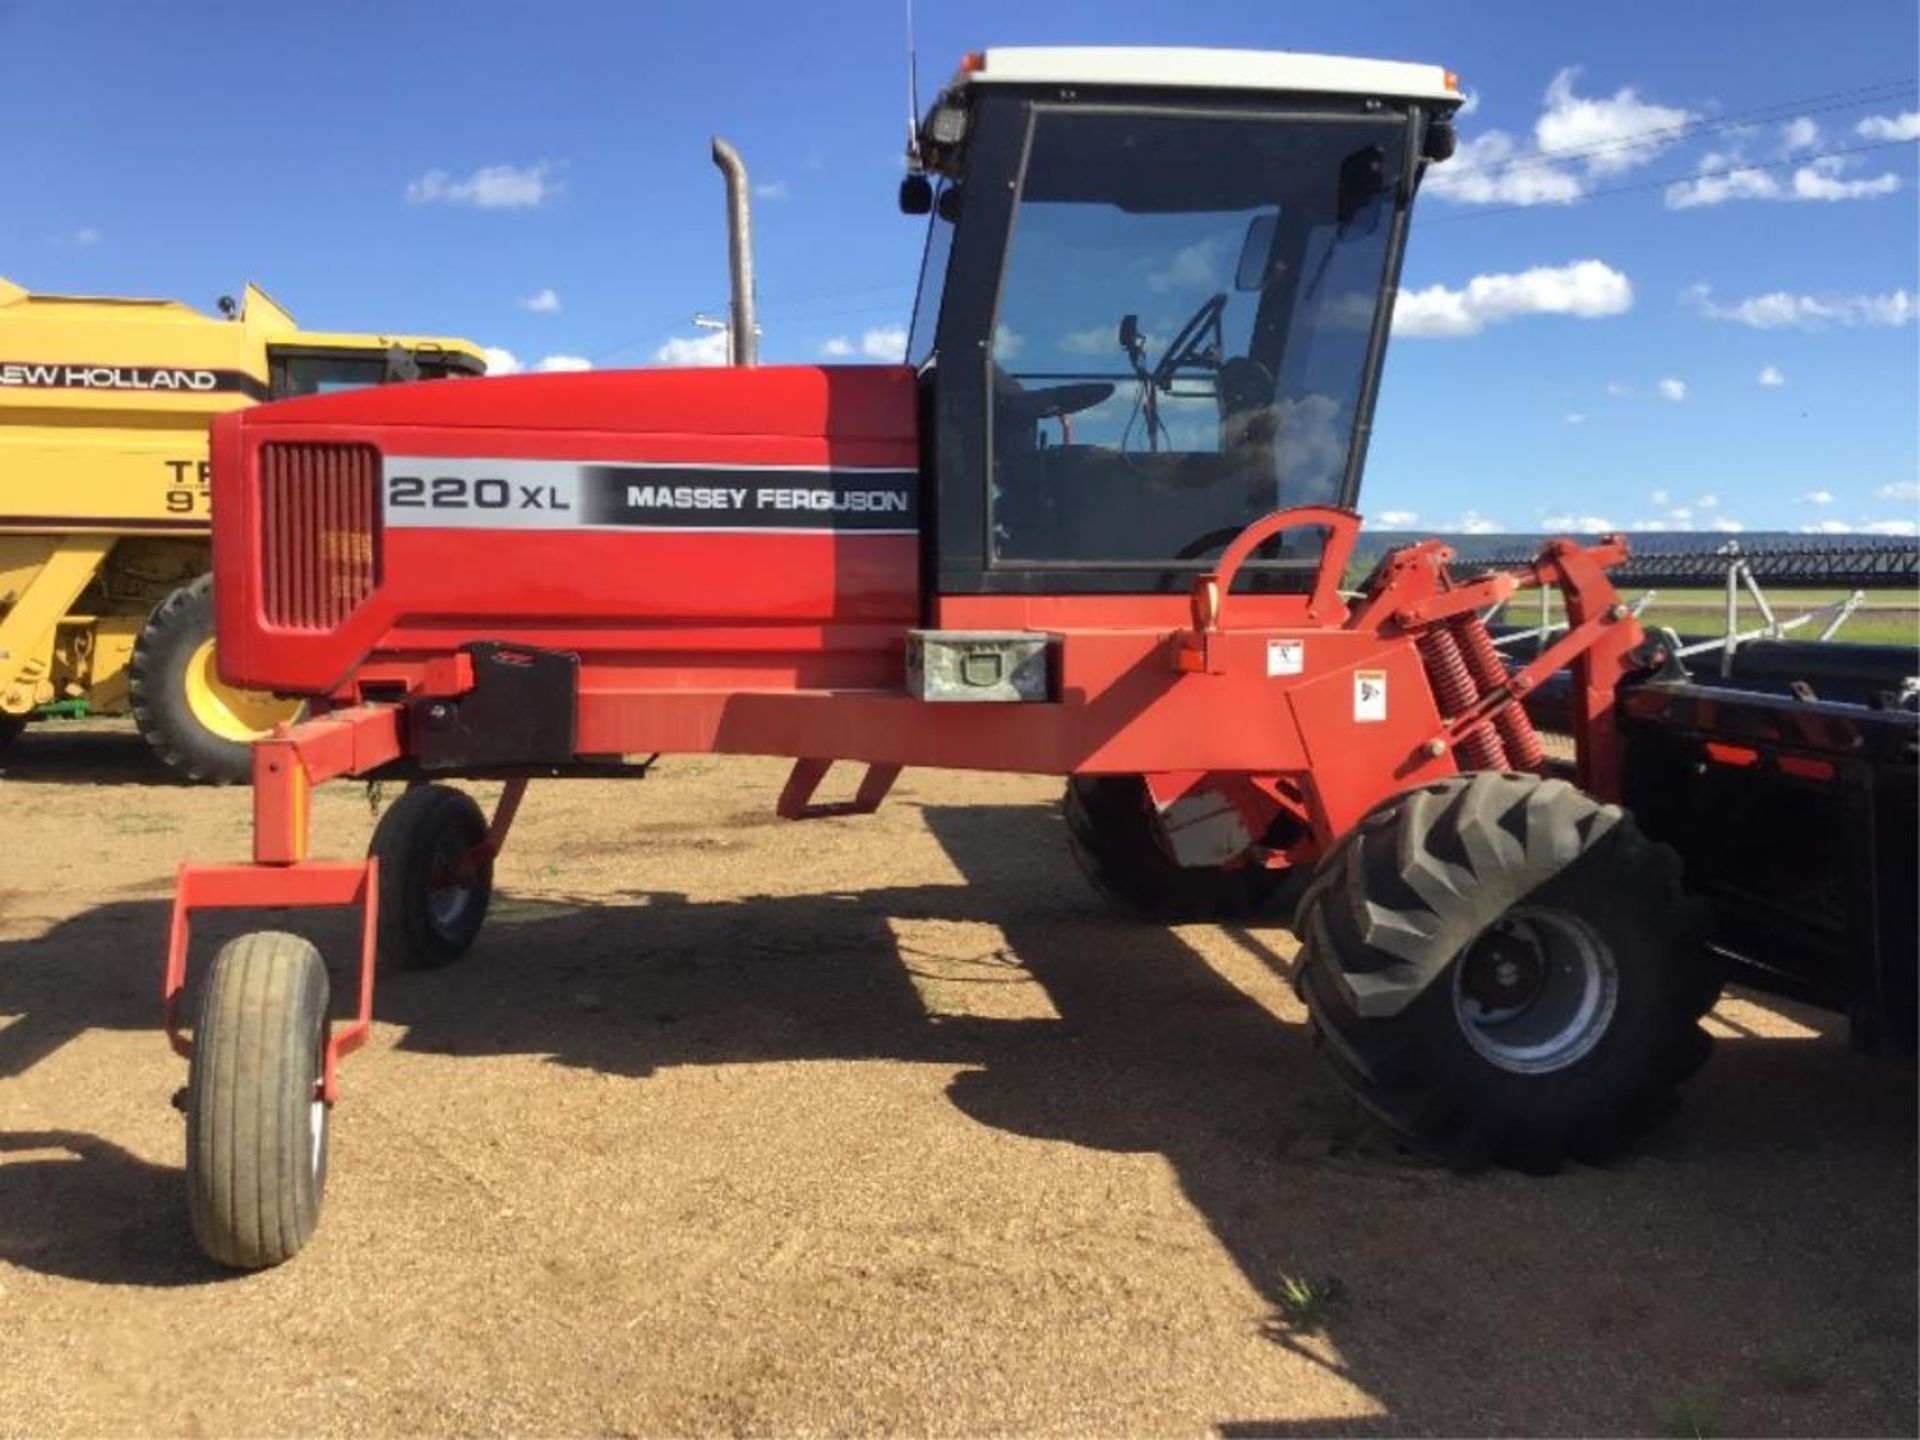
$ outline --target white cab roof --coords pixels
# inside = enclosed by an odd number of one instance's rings
[[[1003,83],[1204,89],[1323,94],[1352,94],[1458,103],[1462,98],[1454,78],[1442,66],[1284,52],[1229,49],[1125,47],[1017,47],[990,49],[969,60],[956,82],[979,84]]]

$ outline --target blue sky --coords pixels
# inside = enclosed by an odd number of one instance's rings
[[[1436,61],[1457,70],[1476,99],[1450,179],[1422,196],[1362,505],[1375,518],[1421,527],[1913,528],[1920,511],[1920,377],[1914,324],[1920,255],[1915,152],[1916,7],[1909,1],[1555,4],[1326,4],[919,0],[923,90],[930,92],[964,50],[995,44],[1190,44],[1277,48]],[[169,295],[204,304],[253,277],[312,327],[463,334],[532,368],[548,357],[627,366],[697,352],[690,316],[726,303],[721,193],[705,144],[715,130],[739,143],[763,192],[756,214],[766,361],[884,351],[909,314],[923,224],[893,208],[905,111],[900,2],[507,3],[103,4],[0,0],[0,272],[33,289]]]

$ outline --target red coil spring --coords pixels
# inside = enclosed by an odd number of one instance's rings
[[[1479,698],[1479,689],[1455,638],[1448,629],[1435,627],[1422,634],[1416,644],[1442,716],[1451,719],[1470,710]],[[1459,738],[1457,748],[1464,768],[1490,770],[1508,769],[1506,754],[1495,728],[1484,722]]]
[[[1510,676],[1484,622],[1478,614],[1468,613],[1455,618],[1451,627],[1479,693],[1486,694],[1506,683]],[[1494,714],[1494,725],[1513,768],[1539,773],[1545,770],[1545,754],[1535,726],[1519,701],[1513,701]]]

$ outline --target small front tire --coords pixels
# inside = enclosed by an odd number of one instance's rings
[[[408,789],[382,816],[368,848],[379,867],[378,956],[383,965],[414,969],[437,968],[460,958],[473,943],[484,923],[492,889],[492,860],[475,856],[488,834],[487,822],[477,803],[466,793],[436,783]]]
[[[305,938],[281,932],[255,932],[231,941],[216,955],[204,983],[194,1032],[187,1097],[187,1176],[191,1225],[203,1249],[215,1262],[237,1269],[259,1269],[285,1262],[307,1242],[319,1218],[327,1173],[328,1107],[320,1095],[329,1030],[327,973],[318,951]]]

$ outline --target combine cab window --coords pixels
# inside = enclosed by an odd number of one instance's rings
[[[436,379],[480,373],[478,365],[466,357],[437,350],[407,352],[396,347],[390,350],[331,350],[284,347],[270,351],[270,388],[274,400],[326,394],[413,379]]]
[[[1313,121],[1039,109],[1035,117],[991,343],[991,553],[996,563],[1204,562],[1254,518],[1283,506],[1337,502],[1346,478],[1393,237],[1403,163],[1403,126],[1354,118]]]

